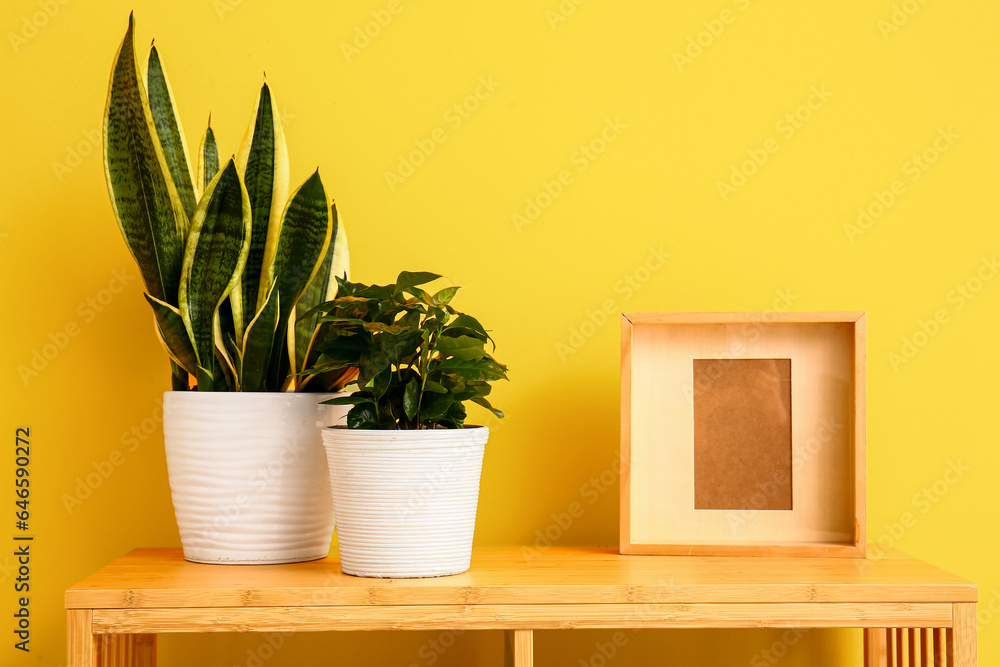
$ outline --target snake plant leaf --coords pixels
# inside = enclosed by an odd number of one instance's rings
[[[226,337],[228,332],[224,331],[220,315],[221,308],[216,311],[213,324],[213,334],[215,345],[216,357],[220,362],[221,367],[227,387],[234,391],[240,391],[239,373],[237,366],[226,344]],[[223,299],[224,304],[229,299]]]
[[[276,102],[265,82],[259,94],[254,114],[237,154],[237,165],[246,185],[251,204],[252,218],[252,234],[249,254],[245,270],[234,292],[233,313],[237,337],[242,337],[245,321],[251,319],[266,300],[271,281],[265,278],[268,266],[273,259],[281,224],[281,217],[288,196],[289,170],[287,149]]]
[[[186,248],[179,290],[180,300],[179,310],[193,344],[200,371],[211,374],[209,378],[217,384],[219,380],[210,371],[215,365],[215,326],[216,314],[222,301],[231,291],[246,261],[249,247],[250,227],[250,210],[247,192],[238,174],[234,160],[230,159],[227,165],[208,186],[193,217]],[[199,390],[204,379],[199,373]]]
[[[240,384],[243,391],[267,391],[266,383],[269,362],[277,331],[280,296],[276,284],[272,284],[263,306],[247,326],[242,343],[242,376]]]
[[[238,390],[242,390],[242,386],[241,382],[243,373],[242,366],[242,349],[232,337],[225,337],[223,343],[224,347],[235,370],[236,377],[236,381],[235,385]]]
[[[281,306],[275,348],[272,353],[272,373],[280,373],[282,363],[281,357],[288,354],[286,337],[293,308],[299,301],[308,286],[316,277],[328,252],[332,234],[331,209],[328,205],[324,187],[318,169],[291,195],[283,215],[279,235],[271,261],[263,277],[269,283],[273,282],[280,295]]]
[[[152,116],[163,154],[170,174],[188,221],[193,216],[197,203],[193,177],[187,151],[185,136],[174,103],[172,91],[161,62],[156,47],[151,45],[147,68],[148,95]]]
[[[292,332],[289,339],[289,355],[292,362],[292,371],[296,372],[303,368],[317,330],[319,312],[312,312],[317,306],[336,297],[338,285],[335,276],[344,274],[334,272],[339,270],[346,273],[348,269],[348,258],[346,246],[346,234],[339,218],[335,203],[331,202],[330,213],[333,230],[328,248],[314,278],[310,282],[293,309],[289,326]]]
[[[338,293],[340,279],[348,280],[350,275],[350,262],[347,236],[343,221],[333,209],[331,216],[336,226],[332,236],[333,258],[329,273],[330,277],[325,302],[335,299]],[[304,391],[307,384],[312,384],[313,390],[333,392],[340,391],[357,376],[357,368],[350,367],[315,375],[306,375],[296,385],[296,391]],[[321,339],[322,327],[314,327],[303,361],[299,363],[298,368],[310,368],[317,360],[320,354],[317,341]],[[302,298],[296,307],[296,312],[307,313],[311,309],[302,306]]]
[[[208,125],[199,145],[196,180],[194,184],[196,197],[200,199],[205,189],[219,171],[219,154],[214,132],[211,126],[211,116],[209,116]]]
[[[105,174],[115,216],[127,245],[138,266],[148,293],[159,300],[176,305],[184,253],[185,214],[158,141],[146,90],[143,84],[134,45],[134,21],[130,13],[127,31],[114,60],[103,123],[103,139]]]
[[[197,375],[197,361],[194,350],[179,309],[146,293],[145,298],[152,308],[154,313],[157,333],[161,343],[172,360],[192,375]]]

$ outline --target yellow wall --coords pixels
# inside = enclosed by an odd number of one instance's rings
[[[12,447],[16,426],[31,426],[33,448],[32,652],[13,650],[11,555],[0,558],[0,665],[56,665],[64,661],[63,589],[134,546],[179,545],[169,500],[157,407],[169,376],[132,263],[114,223],[103,179],[98,134],[111,60],[134,7],[140,46],[154,37],[168,70],[189,140],[195,142],[210,111],[223,156],[237,149],[264,70],[283,111],[295,184],[319,166],[349,228],[355,277],[384,282],[401,269],[437,270],[465,287],[460,303],[491,326],[514,381],[495,390],[509,420],[490,440],[475,542],[480,546],[530,544],[617,456],[619,332],[615,318],[584,326],[608,299],[613,310],[765,310],[786,297],[797,310],[854,309],[869,311],[869,535],[978,582],[982,600],[1000,612],[997,419],[1000,301],[997,183],[1000,4],[985,1],[853,0],[817,4],[790,0],[427,2],[406,0],[354,2],[5,0],[0,10],[3,158],[0,162],[0,259],[4,302],[2,426]],[[780,632],[645,632],[629,634],[613,665],[860,665],[857,632],[812,632],[783,647]],[[266,665],[471,665],[497,665],[499,633],[467,633],[439,658],[430,634],[281,636]],[[259,636],[178,637],[161,640],[161,664],[229,667],[271,655]],[[559,544],[616,544],[618,503],[616,487],[586,499],[586,513],[558,538]],[[539,665],[597,664],[611,632],[539,633]],[[13,528],[13,453],[0,456],[1,543],[9,546]],[[985,612],[980,645],[983,665],[1000,662],[1000,614]],[[445,139],[409,176],[399,161],[432,136]],[[352,40],[391,5],[390,21],[350,52]],[[730,190],[719,188],[753,154],[762,164]],[[879,211],[879,197],[892,204],[859,226],[859,207]],[[661,251],[670,257],[648,275],[639,269]],[[95,489],[78,486],[100,468],[109,473]],[[37,377],[18,374],[42,350]],[[774,646],[787,655],[773,663],[763,652]],[[895,530],[905,512],[916,524]],[[90,494],[68,511],[65,499]],[[950,464],[966,471],[945,481]]]

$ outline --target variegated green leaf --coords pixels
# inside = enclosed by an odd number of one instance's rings
[[[171,359],[189,373],[197,376],[197,361],[193,347],[182,317],[178,308],[148,294],[144,295],[147,301],[153,309],[158,337]]]
[[[219,171],[219,154],[214,133],[211,127],[211,116],[209,116],[208,126],[201,140],[198,153],[197,172],[195,183],[196,197],[200,199],[204,190]]]
[[[335,222],[335,230],[332,236],[333,256],[327,293],[323,301],[328,301],[336,298],[338,291],[338,284],[335,278],[350,279],[350,265],[348,243],[345,227],[342,219],[334,210],[331,217]],[[335,392],[339,391],[357,376],[357,368],[349,367],[319,374],[313,374],[300,377],[296,383],[296,391],[305,391],[310,384],[309,391],[322,391]],[[300,369],[310,368],[317,362],[319,355],[317,344],[321,331],[318,326],[314,332],[308,346],[304,363],[299,364]],[[296,310],[300,313],[307,313],[310,308],[303,307],[301,298]]]
[[[233,312],[237,337],[242,336],[245,321],[250,320],[265,301],[270,282],[264,277],[273,257],[281,222],[281,217],[288,195],[288,155],[276,103],[266,83],[261,88],[254,114],[237,154],[237,165],[247,187],[252,213],[252,235],[247,265],[233,295]]]
[[[104,119],[103,136],[106,178],[115,215],[126,243],[138,266],[147,291],[156,298],[171,304],[177,304],[179,283],[184,253],[184,234],[186,223],[183,206],[168,174],[167,165],[158,141],[147,94],[141,76],[134,46],[134,21],[130,14],[127,31],[116,55],[111,77]]]
[[[157,50],[153,44],[150,50],[147,68],[147,79],[149,102],[156,131],[168,169],[188,220],[193,216],[197,201],[184,133],[174,104],[172,91],[161,63]]]
[[[282,303],[276,335],[276,346],[272,353],[269,381],[273,384],[285,376],[290,369],[286,338],[292,311],[309,284],[317,274],[328,250],[332,234],[331,209],[327,203],[326,193],[317,169],[291,196],[282,217],[281,227],[272,262],[266,268],[264,279],[275,284]]]
[[[272,349],[274,345],[278,321],[280,298],[276,285],[272,284],[264,305],[248,325],[243,339],[241,387],[243,391],[267,391],[266,382]]]
[[[224,338],[224,345],[226,352],[234,367],[237,379],[236,386],[237,390],[242,390],[242,349],[233,338]]]
[[[300,315],[307,313],[321,303],[334,299],[337,291],[337,283],[334,277],[344,273],[335,273],[336,269],[347,272],[347,263],[346,234],[340,221],[335,203],[331,202],[330,212],[333,229],[329,246],[315,276],[309,283],[293,310],[289,326],[294,328],[294,336],[290,336],[290,357],[293,362],[292,372],[305,368],[304,363],[318,325],[318,312],[299,320]]]
[[[331,209],[328,207],[325,190],[317,169],[291,196],[282,217],[280,232],[273,257],[264,278],[268,283],[274,282],[285,304],[283,309],[286,316],[301,296],[312,279],[316,276],[331,241],[332,231]]]
[[[221,308],[216,310],[213,326],[213,333],[215,344],[216,358],[220,361],[220,366],[224,374],[226,383],[229,390],[240,391],[239,372],[235,363],[225,342],[227,333],[223,329],[220,316]],[[222,301],[227,302],[228,298]]]
[[[215,358],[214,326],[219,305],[232,289],[246,261],[251,226],[248,195],[236,169],[234,160],[230,159],[227,165],[208,186],[194,215],[187,243],[180,286],[180,312],[192,341],[200,371],[210,374],[208,379],[218,382],[211,372]],[[199,390],[204,379],[199,372]]]

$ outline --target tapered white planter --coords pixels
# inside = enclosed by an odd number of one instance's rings
[[[464,429],[404,430],[394,431],[327,428],[322,431],[328,459],[342,570],[349,575],[400,578],[442,576],[464,572],[469,569],[483,458],[489,431],[485,426]]]
[[[326,463],[320,430],[345,421],[347,407],[318,404],[336,394],[299,393],[193,392],[166,392],[164,396],[164,433],[169,482],[185,558],[195,562],[229,564],[291,563],[323,558],[328,554],[334,525]]]

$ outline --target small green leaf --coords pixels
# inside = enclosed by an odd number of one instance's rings
[[[374,322],[370,323],[362,323],[365,330],[375,333],[399,334],[409,330],[409,327],[397,324],[389,325],[379,322]]]
[[[459,289],[459,286],[452,286],[443,289],[433,295],[434,302],[443,305],[449,304],[456,294]]]
[[[506,379],[506,367],[490,359],[486,358],[477,361],[473,361],[451,358],[443,361],[436,365],[436,369],[445,372],[450,372],[467,380],[492,381]]]
[[[442,277],[438,274],[427,272],[413,272],[403,271],[398,275],[395,286],[395,293],[397,294],[407,289],[427,283]]]
[[[383,398],[392,383],[392,371],[391,367],[387,367],[381,372],[376,375],[372,380],[372,392],[375,399],[377,401]]]
[[[425,381],[424,386],[425,391],[428,391],[434,393],[448,393],[449,390],[443,385],[439,383],[429,379]]]
[[[471,398],[472,402],[473,402],[484,407],[492,413],[497,417],[502,419],[504,416],[503,412],[493,407],[487,399],[482,396],[478,396]]]
[[[484,346],[484,342],[480,339],[468,336],[447,337],[443,336],[437,339],[437,343],[435,349],[444,355],[451,356],[459,359],[471,361],[477,361],[483,358],[485,354]]]
[[[404,391],[403,400],[404,411],[408,419],[413,420],[416,416],[419,405],[420,395],[420,391],[419,384],[416,378],[412,378],[407,384]]]
[[[387,355],[379,350],[367,350],[361,356],[359,360],[359,386],[367,387],[374,377],[386,369],[390,367],[390,361]]]
[[[333,398],[322,402],[322,404],[333,405],[349,405],[374,404],[374,401],[368,397],[352,395],[353,396],[339,397]]]
[[[374,404],[370,402],[357,405],[348,412],[347,419],[347,424],[349,429],[364,429],[371,430],[380,428],[377,412]]]
[[[455,400],[451,394],[425,394],[423,402],[421,405],[421,422],[435,421],[441,419],[449,410]]]
[[[483,341],[487,341],[489,337],[484,327],[474,318],[465,314],[460,314],[450,321],[445,330],[447,332],[456,332],[460,334],[466,334],[473,335]]]

